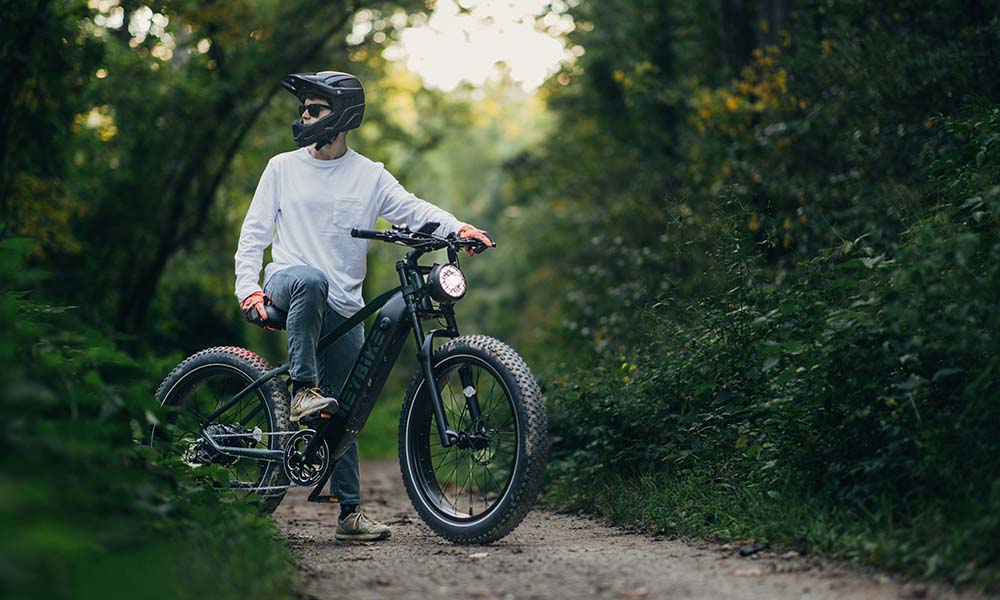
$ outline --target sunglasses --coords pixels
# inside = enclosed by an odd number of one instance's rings
[[[299,115],[307,111],[310,116],[314,118],[319,117],[323,111],[330,111],[331,109],[330,105],[313,103],[314,104],[303,104],[299,106]]]

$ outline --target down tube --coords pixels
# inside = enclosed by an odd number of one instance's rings
[[[335,461],[353,444],[366,422],[409,333],[406,303],[400,292],[391,298],[377,315],[371,330],[367,335],[359,356],[341,392],[337,397],[341,404],[340,414],[346,416],[331,423],[325,435],[332,449],[332,457]]]

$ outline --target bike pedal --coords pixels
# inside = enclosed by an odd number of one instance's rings
[[[306,427],[310,429],[316,429],[325,421],[330,419],[332,415],[328,413],[320,413],[307,416],[301,419],[301,423]]]
[[[309,502],[322,503],[329,503],[334,504],[339,503],[339,499],[335,496],[329,495],[320,495],[314,499],[310,499]]]

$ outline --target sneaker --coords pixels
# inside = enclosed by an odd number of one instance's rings
[[[359,510],[350,514],[344,519],[340,521],[335,534],[336,540],[351,541],[371,541],[388,539],[391,535],[391,530],[389,526],[382,524],[371,519]]]
[[[297,422],[304,417],[322,411],[331,412],[336,412],[339,406],[337,401],[334,398],[326,397],[318,387],[309,387],[301,390],[295,395],[291,403],[291,408],[290,421]]]

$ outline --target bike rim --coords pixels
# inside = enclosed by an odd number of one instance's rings
[[[495,369],[480,358],[470,355],[457,355],[443,360],[435,369],[447,420],[452,429],[460,433],[477,433],[490,441],[486,446],[478,449],[442,446],[430,402],[423,384],[418,389],[408,416],[407,457],[421,501],[439,517],[457,526],[476,524],[495,510],[508,495],[517,472],[522,451],[520,440],[521,426],[512,393]],[[468,368],[478,397],[482,417],[476,422],[470,417],[459,374],[459,368]]]
[[[162,403],[167,409],[167,434],[174,451],[193,468],[199,468],[189,461],[194,453],[189,450],[200,436],[204,417],[214,411],[253,381],[241,370],[229,365],[215,364],[201,366],[190,373],[173,388]],[[242,430],[254,433],[259,428],[259,440],[253,436],[224,434],[212,436],[222,446],[235,446],[248,443],[251,448],[273,449],[272,434],[277,428],[262,390],[258,389],[244,398],[212,423],[240,424]],[[228,488],[238,498],[251,493],[266,496],[271,492],[266,486],[274,466],[268,461],[243,457],[222,456],[213,464],[229,472],[230,480]],[[155,438],[155,428],[151,437]]]

